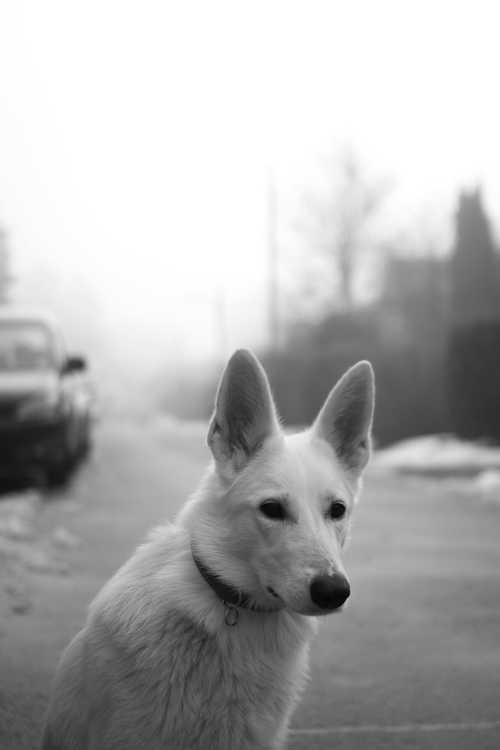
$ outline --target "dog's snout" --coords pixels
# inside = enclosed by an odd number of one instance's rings
[[[327,610],[333,610],[341,607],[350,595],[350,586],[346,577],[338,572],[332,575],[319,575],[314,578],[310,585],[310,595],[313,602],[322,609]]]

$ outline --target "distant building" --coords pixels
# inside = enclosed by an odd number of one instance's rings
[[[460,195],[455,220],[455,241],[451,261],[451,315],[453,323],[458,326],[500,319],[500,257],[494,242],[489,220],[483,207],[480,190],[470,192],[464,192]]]

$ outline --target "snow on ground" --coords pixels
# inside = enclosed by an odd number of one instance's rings
[[[461,492],[473,493],[488,502],[500,503],[500,447],[477,442],[464,441],[448,435],[431,435],[408,439],[376,452],[371,467],[376,471],[401,473],[424,477],[438,477],[446,481]]]
[[[68,575],[69,570],[64,551],[77,545],[79,540],[61,525],[53,529],[43,529],[40,522],[45,502],[42,495],[33,489],[29,491],[14,493],[0,497],[0,612],[3,605],[16,614],[26,614],[31,608],[30,583],[30,574],[55,575]]]
[[[492,469],[483,471],[473,480],[473,485],[478,492],[482,499],[488,502],[500,504],[500,471]]]
[[[375,468],[399,471],[406,471],[446,473],[467,475],[474,474],[487,470],[500,470],[500,448],[479,443],[464,441],[448,435],[431,435],[404,440],[377,452],[374,461]]]

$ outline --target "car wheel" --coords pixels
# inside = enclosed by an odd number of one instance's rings
[[[46,466],[46,474],[48,486],[56,488],[66,485],[77,461],[78,441],[77,424],[70,422],[66,427],[64,438],[60,450],[60,454],[56,460]]]
[[[79,457],[83,459],[87,457],[92,451],[92,446],[91,427],[89,418],[86,418],[83,422],[80,435],[79,448]]]
[[[72,463],[67,459],[63,460],[46,468],[45,473],[48,486],[54,488],[61,488],[66,485],[70,477],[72,470]]]

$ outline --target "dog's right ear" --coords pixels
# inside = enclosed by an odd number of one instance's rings
[[[238,350],[231,357],[222,375],[216,396],[215,409],[209,428],[207,441],[215,459],[218,471],[226,479],[231,480],[234,476],[258,450],[267,438],[280,432],[278,419],[266,373],[257,358],[249,350]]]

